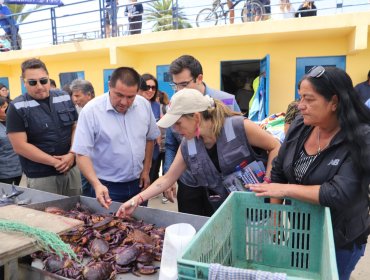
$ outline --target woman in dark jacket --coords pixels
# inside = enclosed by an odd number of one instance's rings
[[[297,118],[292,124],[277,157],[274,162],[271,174],[271,184],[249,186],[259,196],[267,196],[277,198],[287,197],[325,206],[330,208],[332,220],[338,272],[341,279],[349,279],[351,273],[364,252],[370,227],[369,206],[368,195],[370,179],[370,110],[362,104],[355,93],[351,79],[342,69],[318,66],[311,69],[300,83],[299,88],[300,99],[298,107],[302,116]]]

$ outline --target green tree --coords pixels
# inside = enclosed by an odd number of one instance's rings
[[[146,9],[146,20],[154,23],[153,28],[152,26],[153,31],[163,31],[170,30],[174,29],[173,24],[174,19],[172,13],[173,13],[172,6],[172,0],[159,0],[146,4],[150,7]],[[177,23],[178,29],[183,29],[192,27],[182,10],[184,8],[178,7],[177,12]]]
[[[43,5],[32,5],[20,4],[22,5],[16,4],[11,4],[7,5],[14,15],[16,13],[25,13],[25,14],[14,16],[14,20],[18,23],[20,23],[24,22],[26,18],[30,15],[30,13],[26,13],[24,12],[32,12],[40,8]]]

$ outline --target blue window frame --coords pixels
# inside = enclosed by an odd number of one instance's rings
[[[320,65],[323,66],[334,66],[340,68],[344,70],[346,69],[346,57],[344,56],[326,56],[324,57],[313,57],[297,58],[296,63],[296,76],[295,95],[295,99],[299,99],[298,92],[298,84],[299,82],[306,73],[314,66]]]
[[[69,72],[61,73],[59,74],[60,84],[61,88],[62,88],[66,85],[70,84],[73,80],[78,79],[85,79],[84,72],[85,71],[78,71],[74,72]]]
[[[109,81],[112,74],[115,69],[104,69],[103,72],[103,77],[104,89],[104,93],[108,93],[109,89]]]
[[[169,72],[169,65],[158,65],[156,68],[156,75],[158,83],[158,86],[161,91],[163,91],[171,98],[174,93],[174,91],[171,87],[170,84],[172,81],[172,77],[170,73]]]

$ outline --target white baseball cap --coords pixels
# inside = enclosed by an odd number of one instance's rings
[[[169,104],[169,108],[167,112],[157,123],[158,127],[167,128],[171,126],[180,119],[182,115],[189,114],[197,112],[203,112],[209,108],[214,107],[214,101],[210,96],[204,95],[200,92],[198,90],[185,88],[179,91],[173,95]]]

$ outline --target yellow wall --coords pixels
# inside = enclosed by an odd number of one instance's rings
[[[366,79],[370,63],[369,39],[370,12],[347,14],[319,17],[262,22],[163,32],[92,41],[79,42],[30,51],[16,51],[2,54],[0,58],[0,77],[9,77],[11,95],[13,99],[21,91],[19,79],[21,61],[31,57],[39,57],[46,63],[51,78],[55,79],[59,85],[59,72],[84,71],[86,79],[92,82],[98,95],[103,93],[103,70],[120,66],[131,66],[135,68],[141,73],[148,72],[156,75],[156,66],[170,64],[172,60],[184,54],[190,54],[199,59],[202,64],[204,72],[204,78],[208,85],[214,88],[220,88],[220,73],[221,61],[244,60],[258,60],[270,54],[270,113],[285,110],[287,105],[294,98],[296,75],[296,59],[302,57],[336,56],[341,55],[346,57],[346,69],[353,79],[355,84]]]

